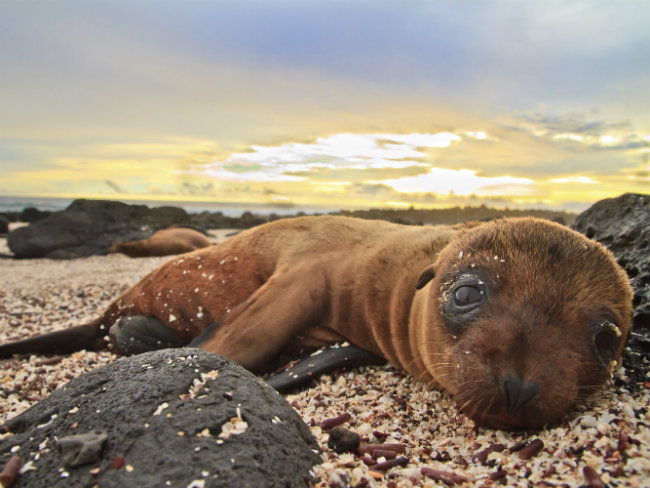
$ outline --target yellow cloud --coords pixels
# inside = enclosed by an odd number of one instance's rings
[[[590,177],[575,175],[576,176],[571,176],[559,178],[554,178],[549,180],[550,183],[565,184],[598,184],[599,182]]]

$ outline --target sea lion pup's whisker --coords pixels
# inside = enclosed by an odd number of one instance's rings
[[[463,411],[467,408],[471,406],[473,402],[473,399],[469,399],[462,404],[457,404],[456,407],[455,411],[457,416],[459,416],[464,413]]]
[[[454,371],[451,371],[447,373],[437,374],[435,378],[435,379],[439,381],[442,380],[451,379],[455,378],[456,374]]]
[[[478,423],[481,425],[485,424],[485,420],[487,417],[491,409],[493,404],[497,397],[497,396],[498,395],[494,394],[490,396],[488,404],[485,408],[481,409],[482,411]]]
[[[587,384],[577,386],[578,391],[583,392],[584,392],[588,395],[590,395],[590,392],[600,387],[602,385],[595,383],[591,384]]]
[[[345,342],[400,365],[417,379],[454,394],[474,420],[489,422],[498,418],[504,428],[540,425],[557,419],[588,390],[576,390],[575,385],[606,382],[606,366],[620,359],[624,339],[629,333],[633,296],[626,274],[604,247],[561,225],[535,218],[514,218],[452,226],[409,226],[346,217],[316,216],[277,220],[245,231],[219,244],[171,259],[122,294],[94,322],[67,332],[58,332],[32,340],[0,345],[0,358],[37,351],[57,354],[77,348],[105,348],[107,335],[117,354],[136,352],[127,346],[136,341],[140,348],[158,348],[169,343],[165,337],[222,355],[257,373],[271,367],[282,354]],[[514,421],[507,411],[512,406],[523,409]]]
[[[438,360],[437,362],[433,362],[427,361],[428,365],[429,365],[433,368],[438,367],[452,367],[453,365],[453,361],[447,359],[443,361]],[[445,355],[441,355],[442,357],[447,356]]]
[[[417,361],[415,358],[413,360],[402,364],[403,368],[403,369],[408,370],[414,365],[418,362]]]
[[[453,380],[455,377],[455,372],[451,371],[447,373],[437,373],[434,378],[435,384],[436,384],[438,389],[441,389],[439,382],[445,380],[449,379]],[[418,376],[418,380],[420,380],[424,377],[426,377],[429,373],[425,372]]]
[[[593,389],[585,391],[578,391],[575,398],[575,403],[577,404],[581,404],[590,401],[592,397],[593,391]]]
[[[426,372],[422,372],[415,376],[413,377],[419,382],[423,381],[426,376],[427,373]]]

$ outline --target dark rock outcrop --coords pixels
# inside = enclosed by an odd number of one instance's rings
[[[8,245],[16,258],[36,258],[45,257],[55,259],[66,259],[106,253],[111,245],[116,242],[144,239],[150,236],[157,230],[174,225],[190,225],[189,215],[182,208],[172,207],[159,207],[151,209],[144,205],[130,205],[115,201],[89,200],[75,200],[63,211],[54,213],[27,226],[16,229],[8,234]]]
[[[9,226],[10,220],[5,216],[1,214],[0,215],[0,234],[4,234],[8,232],[9,230]]]
[[[126,358],[75,379],[43,401],[6,423],[4,427],[14,434],[0,441],[0,466],[16,454],[36,469],[24,471],[15,482],[15,488],[36,486],[63,487],[115,486],[302,487],[311,467],[321,460],[314,450],[317,445],[308,428],[293,409],[276,391],[239,366],[219,356],[197,349],[186,348],[163,350]]]
[[[253,214],[247,211],[242,213],[240,217],[230,217],[225,215],[221,212],[212,212],[204,211],[199,213],[190,214],[192,225],[206,229],[225,229],[229,228],[238,229],[247,229],[267,222],[273,219],[262,216]]]
[[[636,370],[642,367],[639,378],[643,381],[647,381],[647,368],[641,366],[643,357],[650,361],[650,195],[634,194],[627,193],[616,198],[602,200],[596,203],[577,217],[572,227],[590,238],[600,242],[609,248],[628,275],[634,291],[633,329],[624,358],[624,363],[628,372],[634,375]]]
[[[575,214],[564,212],[545,210],[501,209],[493,208],[483,205],[474,207],[458,207],[438,209],[416,209],[412,207],[408,209],[396,209],[376,208],[365,210],[357,210],[351,211],[343,210],[331,213],[331,215],[341,215],[373,220],[378,219],[408,225],[450,225],[470,221],[486,221],[504,217],[524,217],[529,216],[551,220],[565,225],[573,222]]]
[[[53,213],[50,211],[42,211],[34,207],[26,207],[21,211],[19,216],[19,220],[23,222],[33,223],[45,219]]]

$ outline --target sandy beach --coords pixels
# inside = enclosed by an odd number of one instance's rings
[[[455,480],[468,486],[493,486],[502,482],[508,486],[577,486],[589,483],[586,477],[594,473],[610,486],[649,486],[650,479],[650,384],[646,383],[635,393],[628,392],[621,381],[614,381],[558,424],[543,430],[514,433],[474,427],[474,423],[458,412],[451,398],[444,393],[428,390],[407,375],[390,366],[362,368],[325,377],[306,390],[286,398],[311,427],[323,450],[323,464],[314,468],[315,487],[368,486],[378,487],[445,486]],[[93,318],[125,289],[168,258],[131,259],[121,254],[62,261],[40,259],[16,261],[9,259],[0,259],[0,343],[38,333],[85,323]],[[118,359],[109,352],[81,352],[65,357],[29,356],[0,361],[0,423],[18,414],[73,378]],[[390,453],[376,459],[364,459],[354,454],[335,454],[327,448],[328,433],[321,427],[321,421],[348,413],[350,418],[342,426],[360,434],[364,442],[399,444],[394,462]],[[543,448],[529,458],[516,448],[537,439],[543,441]],[[7,252],[5,239],[0,239],[0,252]],[[615,375],[622,379],[626,372],[620,368]],[[229,232],[220,230],[216,242]]]

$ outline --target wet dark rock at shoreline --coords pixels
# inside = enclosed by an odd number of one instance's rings
[[[107,253],[108,249],[113,243],[146,238],[150,236],[157,230],[166,228],[172,225],[190,226],[189,216],[183,209],[175,207],[159,207],[151,209],[144,205],[131,205],[114,201],[88,200],[74,200],[66,210],[53,213],[28,225],[9,232],[6,242],[16,258],[37,258],[66,259]]]
[[[243,212],[240,217],[230,217],[225,215],[221,212],[212,212],[204,211],[200,213],[189,214],[192,225],[204,229],[223,229],[221,228],[246,229],[280,218],[276,215],[271,214],[271,216],[266,217],[253,214],[250,212]]]
[[[10,211],[0,212],[0,219],[4,219],[11,223],[12,222],[22,222],[33,223],[43,219],[49,216],[55,212],[49,211],[42,211],[36,208],[32,207],[25,207],[21,212],[15,211]]]
[[[4,215],[0,215],[0,234],[6,234],[9,230],[9,225],[11,221],[5,216]]]

